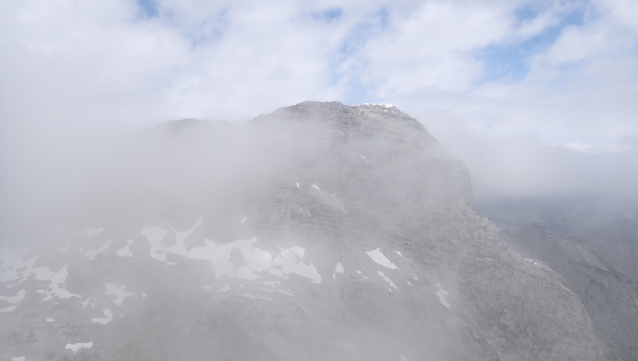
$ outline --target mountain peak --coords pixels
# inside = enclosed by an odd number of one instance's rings
[[[131,146],[118,146],[119,156],[90,168],[99,172],[92,189],[79,194],[77,204],[66,198],[58,209],[68,211],[68,223],[50,229],[29,224],[47,232],[25,251],[26,235],[19,248],[1,251],[0,357],[33,359],[154,360],[404,360],[600,360],[601,347],[581,302],[550,269],[530,262],[507,247],[497,226],[473,212],[469,175],[461,162],[449,155],[418,121],[388,104],[349,106],[336,102],[305,102],[262,115],[240,126],[193,127],[201,122],[190,119],[166,123],[170,135],[159,131],[141,140],[133,136]],[[190,128],[194,131],[176,137],[172,134]]]
[[[397,108],[390,104],[376,104],[366,103],[355,106],[350,106],[334,101],[330,102],[306,101],[292,106],[284,107],[278,109],[272,113],[255,118],[256,121],[265,118],[284,118],[300,120],[315,120],[329,123],[329,124],[349,122],[358,122],[363,123],[376,121],[390,123],[394,122],[410,128],[426,130],[417,120],[402,112]]]

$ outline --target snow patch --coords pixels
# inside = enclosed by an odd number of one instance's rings
[[[254,237],[249,240],[238,240],[227,244],[219,245],[209,240],[205,240],[205,246],[194,248],[188,251],[183,250],[186,257],[193,259],[206,260],[211,262],[211,267],[215,273],[217,280],[223,276],[232,276],[244,279],[253,279],[258,277],[258,273],[266,270],[271,267],[272,255],[270,252],[262,250],[252,245],[258,241]],[[231,260],[231,252],[235,249],[240,250],[244,263],[238,268]]]
[[[28,248],[18,249],[11,249],[3,247],[4,248],[0,248],[0,282],[7,282],[19,279],[21,280],[26,280],[35,261],[35,257],[25,262],[23,258],[24,254],[28,251]]]
[[[84,253],[84,256],[88,258],[90,260],[94,260],[97,255],[108,248],[113,241],[114,240],[109,240],[107,244],[100,248],[96,250],[89,250]]]
[[[539,267],[541,266],[540,263],[537,262],[537,261],[523,257],[526,260],[530,262]]]
[[[130,250],[130,246],[134,240],[134,238],[127,241],[127,246],[124,247],[119,250],[118,250],[116,254],[121,257],[132,257],[133,255]]]
[[[144,236],[153,244],[160,242],[166,235],[168,231],[168,230],[163,229],[160,227],[155,225],[151,225],[142,229],[139,233]]]
[[[261,299],[265,300],[272,301],[272,299],[267,297],[259,296],[255,296],[248,294],[241,294],[241,296],[242,296],[255,299]]]
[[[89,349],[92,348],[93,344],[92,340],[91,342],[84,343],[66,344],[65,349],[69,349],[73,351],[74,352],[76,352],[83,348]]]
[[[105,295],[110,295],[115,296],[116,299],[113,301],[116,305],[121,306],[123,303],[124,299],[135,294],[135,292],[133,292],[129,293],[125,292],[125,286],[119,286],[112,283],[106,283],[106,290]]]
[[[291,297],[295,297],[294,296],[293,294],[289,292],[284,290],[278,289],[277,291],[281,293],[285,294]]]
[[[15,296],[9,297],[4,296],[0,296],[0,300],[6,301],[7,302],[11,304],[16,304],[21,302],[24,298],[26,294],[26,291],[24,290],[20,290]]]
[[[113,319],[113,315],[110,309],[108,308],[107,308],[103,310],[103,312],[105,316],[104,318],[92,318],[91,322],[92,321],[94,323],[98,323],[104,325],[112,321]]]
[[[250,280],[258,278],[260,273],[266,271],[278,276],[283,276],[290,273],[295,273],[310,279],[315,283],[321,283],[321,277],[313,264],[305,264],[302,260],[306,249],[296,246],[287,249],[281,248],[276,257],[270,252],[254,246],[258,239],[254,237],[249,240],[237,240],[226,244],[220,245],[205,239],[206,246],[194,248],[181,254],[189,258],[209,261],[217,279],[223,276],[234,277]],[[244,263],[239,268],[231,260],[231,252],[235,249],[240,250]]]
[[[438,288],[439,286],[439,291],[436,292],[436,294],[439,299],[440,303],[449,309],[449,304],[446,299],[446,297],[448,294],[448,292],[442,289],[442,287],[437,283]]]
[[[180,249],[186,249],[186,248],[184,244],[186,238],[192,233],[200,226],[203,224],[203,218],[199,218],[194,226],[189,229],[185,231],[180,232],[174,229],[173,230],[176,235],[177,241],[175,246],[173,247],[176,247]]]
[[[45,267],[41,267],[33,268],[29,270],[31,273],[35,274],[35,279],[41,281],[48,281],[52,282],[49,285],[50,291],[47,291],[47,297],[42,301],[47,301],[55,297],[63,299],[68,299],[73,297],[82,298],[82,296],[74,294],[62,288],[60,288],[59,284],[64,283],[68,275],[67,265],[66,265],[58,271],[54,273]]]
[[[82,304],[84,310],[86,307],[86,306],[90,304],[92,308],[95,308],[95,302],[98,300],[94,297],[91,297],[82,302],[80,302],[78,303]]]
[[[379,271],[376,272],[392,287],[398,290],[398,288],[389,277],[386,276],[383,272]]]
[[[192,259],[210,261],[212,270],[218,280],[223,276],[230,277],[235,277],[248,280],[258,278],[261,273],[267,271],[280,277],[290,273],[295,273],[310,279],[315,283],[321,283],[321,277],[313,264],[305,264],[302,260],[306,249],[296,246],[286,249],[280,248],[279,253],[275,255],[270,252],[256,247],[257,239],[253,237],[247,240],[238,240],[225,244],[218,244],[205,238],[205,246],[187,249],[184,243],[185,238],[203,222],[201,218],[194,227],[184,233],[173,230],[177,236],[177,241],[173,246],[168,247],[161,243],[168,231],[158,226],[153,225],[142,229],[140,233],[147,238],[151,245],[150,255],[155,259],[167,263],[166,258],[168,253]],[[231,260],[231,253],[231,252],[238,249],[242,262],[238,263],[235,259]]]
[[[380,250],[380,248],[377,248],[377,249],[369,251],[365,251],[371,259],[376,263],[380,265],[389,269],[398,269],[398,267],[391,262]]]
[[[310,185],[318,191],[320,191],[320,188],[315,184]]]
[[[364,103],[361,105],[372,106],[381,106],[387,108],[391,108],[395,107],[391,104],[387,103]]]
[[[166,261],[166,247],[161,244],[161,240],[165,237],[169,230],[162,229],[161,227],[154,225],[143,228],[140,232],[141,235],[146,237],[151,244],[150,256],[155,259],[162,261]]]
[[[170,262],[166,261],[166,254],[171,253],[184,256],[188,253],[184,244],[185,238],[203,223],[203,219],[201,217],[192,228],[188,230],[180,232],[174,229],[173,230],[176,236],[177,240],[176,244],[171,247],[167,247],[161,243],[168,231],[156,225],[149,226],[144,228],[140,231],[140,234],[146,237],[151,244],[150,256],[155,259],[170,264]]]
[[[0,313],[5,313],[12,312],[18,307],[16,306],[11,306],[7,307],[0,309]]]
[[[240,221],[241,224],[244,224],[248,219],[247,217],[243,217]]]
[[[84,229],[85,232],[89,237],[90,238],[100,233],[105,229],[103,228],[95,228],[89,227]]]
[[[132,257],[133,255],[130,250],[129,247],[129,245],[126,246],[117,251],[117,255],[120,257]]]
[[[308,278],[312,280],[313,283],[320,284],[321,282],[321,277],[311,261],[310,265],[304,263],[303,260],[305,250],[298,246],[294,246],[287,249],[280,248],[280,252],[272,262],[273,266],[270,270],[270,273],[280,276],[289,273],[295,273]]]
[[[27,359],[23,356],[20,356],[16,357],[12,357],[12,361],[24,361]]]
[[[55,322],[55,319],[51,318],[46,318],[45,321],[51,323],[51,322]]]
[[[279,281],[267,281],[261,282],[265,285],[271,287],[280,287],[280,284],[281,280],[277,280]]]

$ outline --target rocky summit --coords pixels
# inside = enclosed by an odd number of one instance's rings
[[[78,194],[28,225],[2,247],[0,273],[0,358],[4,360],[421,360],[602,360],[607,353],[580,298],[567,287],[564,279],[546,265],[511,249],[498,227],[473,211],[470,178],[463,164],[451,156],[419,122],[389,104],[344,105],[337,102],[306,102],[280,109],[240,125],[191,119],[171,122],[127,136],[106,156],[96,160]]]

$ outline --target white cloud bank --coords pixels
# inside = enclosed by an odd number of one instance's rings
[[[0,201],[8,199],[11,185],[47,175],[56,159],[90,147],[94,136],[137,128],[172,119],[191,117],[242,121],[275,108],[307,100],[338,100],[346,103],[389,102],[417,118],[470,168],[478,196],[521,196],[586,192],[616,192],[637,194],[638,84],[638,5],[634,0],[484,1],[330,1],[274,1],[266,3],[242,1],[146,1],[147,8],[132,0],[97,2],[7,0],[0,3],[0,85],[0,142],[3,190]]]

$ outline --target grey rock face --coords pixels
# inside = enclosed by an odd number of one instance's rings
[[[164,126],[140,137],[143,150],[122,173],[123,179],[140,178],[140,188],[124,180],[108,190],[109,197],[94,196],[83,210],[80,223],[48,235],[60,240],[43,255],[42,249],[4,250],[0,276],[2,296],[14,303],[0,314],[0,355],[5,358],[24,356],[28,359],[72,359],[309,360],[602,360],[604,351],[582,302],[553,270],[510,249],[496,226],[472,210],[470,180],[465,167],[453,157],[415,120],[392,106],[367,104],[353,107],[335,103],[306,102],[261,116],[242,126],[186,120]]]
[[[509,240],[513,247],[517,248],[526,254],[547,264],[564,278],[568,287],[579,295],[592,319],[596,330],[609,345],[609,358],[623,360],[638,360],[638,289],[634,280],[633,264],[628,259],[636,260],[634,252],[635,246],[633,240],[623,237],[614,238],[611,234],[590,234],[587,239],[572,237],[566,238],[545,230],[540,226],[531,224],[520,228]],[[624,255],[619,251],[624,250]]]

